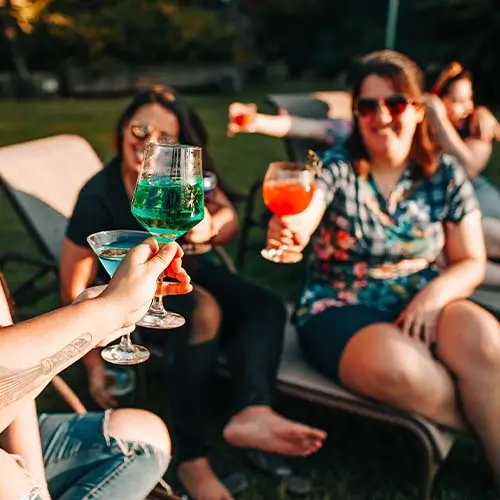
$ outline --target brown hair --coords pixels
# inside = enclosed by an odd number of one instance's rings
[[[469,71],[465,70],[461,64],[455,61],[453,61],[446,66],[439,74],[431,90],[431,93],[441,97],[445,96],[449,91],[451,85],[456,81],[464,79],[470,81],[472,84],[472,75]]]
[[[387,50],[373,52],[360,58],[350,70],[348,81],[351,88],[353,106],[354,126],[353,131],[347,142],[346,147],[353,161],[354,166],[359,175],[366,175],[369,170],[369,155],[360,133],[358,123],[354,108],[360,93],[363,81],[370,75],[376,75],[392,82],[396,90],[409,98],[418,105],[423,103],[423,73],[415,62],[399,52]],[[417,124],[409,156],[410,161],[418,167],[422,176],[428,178],[433,175],[437,167],[437,158],[434,144],[430,136],[427,118],[425,116],[421,123]]]
[[[202,156],[203,170],[216,173],[220,189],[233,201],[240,201],[241,195],[225,184],[216,170],[213,159],[208,150],[208,134],[201,118],[195,110],[172,88],[162,84],[156,84],[138,91],[119,117],[115,130],[115,148],[117,157],[122,161],[124,134],[124,128],[139,109],[146,105],[157,103],[177,117],[179,124],[179,143],[187,145],[202,147]]]

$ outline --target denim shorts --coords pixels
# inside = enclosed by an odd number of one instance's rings
[[[109,411],[81,415],[71,414],[40,414],[39,424],[47,482],[52,500],[67,500],[114,499],[135,500],[146,497],[165,473],[170,459],[164,452],[147,443],[117,440],[109,435]],[[35,486],[31,492],[20,500],[40,500],[39,489]]]

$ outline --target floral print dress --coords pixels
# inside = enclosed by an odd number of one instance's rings
[[[327,208],[322,220],[311,239],[311,253],[306,276],[306,283],[295,312],[296,323],[303,325],[311,315],[317,314],[329,307],[340,307],[352,305],[364,305],[387,311],[402,311],[416,293],[438,274],[439,270],[435,262],[445,243],[444,223],[459,223],[466,215],[478,209],[474,191],[463,170],[453,157],[446,155],[441,156],[438,169],[430,179],[421,179],[416,167],[410,165],[401,177],[395,189],[387,200],[382,196],[371,176],[362,177],[357,175],[344,148],[335,147],[327,151],[322,158],[323,168],[317,183],[326,191]]]

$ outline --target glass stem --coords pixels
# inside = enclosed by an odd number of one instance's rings
[[[133,344],[132,345],[130,334],[126,334],[121,337],[119,347],[120,345],[120,350],[124,352],[131,353],[134,351]]]
[[[157,292],[154,297],[152,301],[149,309],[149,313],[151,314],[163,316],[166,312],[163,303],[163,297],[161,294],[161,288],[163,280],[160,276],[157,281]]]

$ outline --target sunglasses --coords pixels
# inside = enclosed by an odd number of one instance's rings
[[[356,103],[356,114],[361,117],[367,117],[375,115],[383,105],[388,110],[392,118],[395,118],[403,114],[409,105],[413,104],[413,101],[401,94],[395,94],[383,99],[379,99],[364,97],[359,98]]]
[[[170,134],[164,132],[157,129],[152,125],[146,123],[133,121],[130,125],[130,130],[134,138],[141,140],[145,140],[149,139],[152,134],[157,133],[157,142],[163,143],[174,144],[178,142],[178,139]]]

